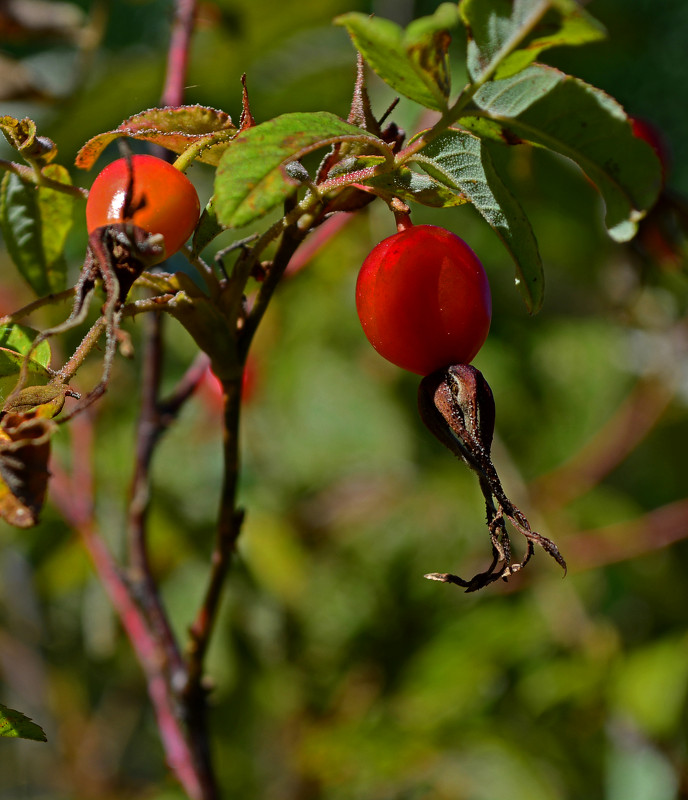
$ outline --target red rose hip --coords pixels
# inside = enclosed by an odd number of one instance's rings
[[[200,215],[200,205],[195,188],[186,176],[166,161],[150,155],[135,155],[131,157],[131,170],[127,158],[119,159],[107,165],[96,178],[89,193],[86,209],[87,226],[89,233],[99,227],[114,223],[131,222],[151,234],[162,234],[165,245],[165,258],[178,251],[194,231]],[[133,194],[126,210],[127,193],[133,174]]]
[[[375,349],[390,362],[414,373],[425,375],[454,364],[468,364],[480,350],[488,334],[491,318],[491,297],[487,275],[476,255],[462,239],[445,229],[429,225],[410,226],[379,243],[370,253],[361,267],[356,286],[356,302],[358,314],[366,336]]]

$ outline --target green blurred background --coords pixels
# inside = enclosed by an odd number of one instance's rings
[[[417,379],[386,363],[369,347],[358,325],[352,296],[358,266],[374,244],[395,229],[390,213],[376,204],[355,218],[280,290],[255,344],[256,385],[243,420],[245,527],[210,659],[214,748],[226,797],[295,800],[669,800],[687,797],[688,588],[684,574],[688,551],[686,273],[650,251],[606,239],[600,197],[572,165],[549,155],[515,147],[503,153],[507,178],[531,218],[546,265],[547,291],[543,312],[529,318],[514,286],[513,265],[491,229],[469,207],[440,211],[413,209],[414,221],[441,224],[467,239],[489,272],[495,311],[489,340],[475,362],[493,387],[497,405],[497,438],[493,454],[507,491],[540,531],[555,539],[570,565],[567,577],[540,551],[521,577],[473,595],[423,579],[424,572],[451,571],[470,576],[490,561],[482,500],[474,477],[422,427],[416,412]],[[0,526],[0,702],[26,712],[47,730],[48,744],[0,740],[1,800],[182,799],[167,772],[141,674],[75,536],[49,505],[38,529],[22,532]],[[246,72],[256,120],[293,110],[328,110],[346,117],[353,84],[354,52],[343,29],[330,25],[336,14],[355,9],[406,22],[433,11],[438,2],[220,0],[204,4],[193,48],[187,100],[224,109],[239,118],[241,73]],[[1,113],[32,117],[57,143],[66,166],[86,139],[159,102],[172,3],[120,0],[101,5],[78,3],[102,32],[89,52],[54,38],[0,41],[0,51],[22,63],[44,98],[2,100]],[[548,61],[608,91],[632,113],[657,123],[672,149],[669,190],[688,194],[687,7],[684,0],[594,0],[588,9],[608,27],[609,40],[580,50],[552,51]],[[208,387],[190,402],[156,457],[152,530],[155,566],[181,636],[202,596],[220,482],[219,417]],[[97,448],[98,509],[103,531],[119,553],[133,453],[139,361],[118,359],[112,385],[99,410]],[[172,387],[195,354],[190,337],[170,322],[165,385]],[[32,299],[2,250],[3,312]],[[79,212],[68,248],[74,277],[81,265],[86,230]],[[418,109],[403,100],[393,118],[410,133],[419,125]],[[210,194],[212,174],[199,165],[190,171],[204,202]],[[370,91],[380,114],[393,96],[374,79]],[[461,86],[461,41],[454,42],[455,86]],[[69,433],[62,431],[56,449],[67,454]],[[94,178],[74,170],[74,180],[86,185]],[[128,326],[136,345],[141,324]],[[97,363],[83,381],[98,379]]]

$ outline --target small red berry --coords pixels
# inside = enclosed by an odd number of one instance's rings
[[[133,155],[131,159],[121,158],[107,165],[96,178],[89,193],[86,209],[87,228],[90,233],[97,228],[114,223],[131,222],[151,234],[162,234],[165,245],[165,258],[177,252],[188,239],[195,228],[200,214],[200,205],[195,188],[186,176],[169,163],[157,157],[146,155]],[[127,195],[133,178],[133,192],[127,208]]]
[[[421,375],[427,375],[441,368],[456,364],[468,364],[480,350],[488,334],[491,318],[491,295],[485,270],[475,254],[463,240],[445,229],[429,225],[410,226],[379,243],[366,258],[359,273],[356,290],[357,311],[366,336],[377,351],[395,365]]]

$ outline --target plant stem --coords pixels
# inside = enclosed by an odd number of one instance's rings
[[[155,447],[170,420],[163,421],[158,402],[158,398],[162,369],[162,340],[161,327],[163,323],[160,313],[155,313],[146,317],[148,333],[145,341],[142,369],[142,386],[141,409],[138,422],[136,442],[136,464],[131,488],[128,519],[129,561],[129,578],[149,622],[165,652],[166,660],[164,666],[170,686],[179,685],[184,666],[179,647],[161,603],[150,562],[147,537],[147,521],[151,491],[150,482],[150,468]]]
[[[194,25],[196,10],[196,0],[177,0],[175,7],[175,13],[168,53],[166,81],[161,99],[163,106],[178,106],[183,102],[191,41]]]
[[[240,464],[239,437],[239,425],[241,402],[241,378],[223,383],[224,399],[223,454],[224,474],[210,577],[203,602],[189,630],[189,640],[187,664],[187,681],[183,694],[190,738],[201,736],[206,729],[207,703],[207,693],[203,680],[205,659],[217,618],[227,573],[241,528],[243,515],[236,505],[237,489]],[[201,738],[200,742],[206,747],[207,739]],[[209,763],[210,757],[206,750],[205,755]]]
[[[44,175],[40,170],[24,165],[2,159],[0,159],[0,170],[11,172],[25,181],[46,188],[61,192],[83,200],[87,198],[89,191],[81,187],[59,182]]]
[[[93,431],[89,415],[85,414],[74,419],[72,425],[73,473],[68,477],[56,462],[51,465],[53,476],[51,493],[53,501],[69,524],[75,529],[117,614],[146,677],[149,693],[169,766],[191,800],[212,800],[212,796],[206,792],[198,775],[193,756],[186,734],[175,710],[175,704],[159,668],[160,652],[156,637],[150,630],[142,612],[135,602],[129,585],[114,561],[113,557],[99,533],[94,518],[94,489],[91,462]]]
[[[87,356],[95,346],[98,340],[106,328],[107,322],[105,316],[100,316],[89,330],[73,354],[55,377],[52,382],[58,382],[62,384],[68,383],[82,364]]]

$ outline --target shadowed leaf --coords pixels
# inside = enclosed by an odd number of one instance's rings
[[[504,185],[494,168],[486,142],[466,132],[450,129],[424,147],[413,159],[434,178],[459,193],[473,204],[500,237],[510,253],[516,265],[516,282],[530,312],[535,313],[542,304],[544,288],[543,267],[536,240],[529,222],[519,203]]]
[[[7,249],[19,272],[38,296],[60,291],[66,286],[66,265],[63,254],[64,243],[72,225],[73,197],[60,191],[26,182],[14,174],[6,173],[0,186],[0,224]],[[50,164],[43,168],[45,176],[62,183],[69,184],[70,180],[67,170],[59,164]]]
[[[544,65],[533,65],[526,70],[507,79],[486,84],[474,99],[481,110],[479,116],[462,118],[461,124],[481,136],[516,143],[523,141],[550,149],[575,161],[600,190],[606,206],[606,223],[611,237],[618,241],[626,241],[634,235],[638,222],[655,201],[661,185],[661,169],[658,159],[651,149],[634,135],[623,108],[606,93],[578,79]]]

